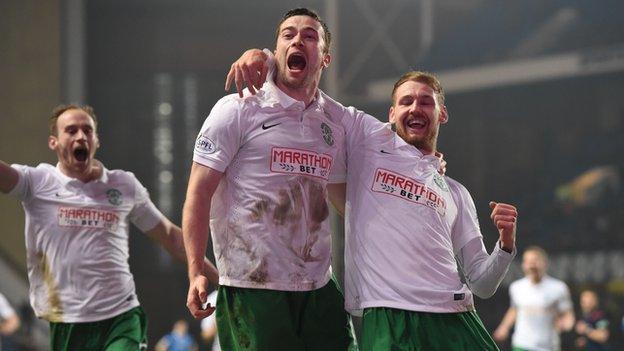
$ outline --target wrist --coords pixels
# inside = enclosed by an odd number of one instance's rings
[[[512,243],[506,243],[502,241],[499,241],[499,248],[504,251],[510,254],[513,253],[514,249],[514,244]]]

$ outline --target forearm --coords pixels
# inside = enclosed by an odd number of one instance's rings
[[[609,337],[609,330],[607,329],[594,329],[588,328],[585,334],[586,337],[591,340],[600,343],[605,343],[608,341]]]
[[[205,262],[205,253],[208,241],[208,233],[210,210],[210,200],[202,199],[200,195],[187,196],[183,212],[183,242],[188,265],[188,273],[190,278],[203,273]]]
[[[514,307],[510,307],[507,311],[500,324],[498,328],[501,328],[506,330],[506,331],[510,330],[513,325],[515,324],[516,314],[516,310]]]
[[[467,279],[469,286],[474,294],[482,298],[488,298],[493,295],[504,278],[515,255],[515,251],[510,254],[504,251],[499,247],[500,243],[497,242],[492,254],[488,255],[481,238],[474,238],[460,250],[459,259]]]
[[[9,193],[17,185],[19,177],[18,172],[5,162],[0,161],[0,192],[5,193]]]
[[[573,328],[575,323],[575,319],[573,311],[569,310],[560,314],[559,314],[556,320],[556,325],[558,330],[561,331],[565,332],[569,331]]]

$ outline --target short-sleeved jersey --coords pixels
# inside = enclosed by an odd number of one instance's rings
[[[28,276],[30,283],[30,302],[37,316],[52,322],[63,322],[70,323],[98,321],[113,317],[139,305],[135,290],[135,286],[128,262],[128,242],[129,220],[143,231],[154,228],[163,218],[150,200],[147,191],[130,172],[104,169],[100,179],[85,183],[65,175],[58,168],[48,164],[41,164],[35,168],[21,165],[11,165],[18,171],[19,181],[10,194],[21,200],[25,213],[25,228]]]
[[[5,320],[10,317],[16,314],[15,313],[15,312],[4,295],[0,294],[0,321]]]
[[[546,275],[539,283],[535,284],[529,279],[525,277],[512,283],[509,288],[511,306],[516,309],[517,313],[512,341],[513,346],[539,351],[551,351],[560,349],[559,333],[555,330],[555,319],[559,314],[572,309],[572,303],[567,285],[563,282]]]
[[[345,287],[346,309],[356,315],[365,307],[387,307],[415,311],[441,313],[470,311],[474,309],[472,293],[459,272],[456,256],[461,248],[474,238],[481,238],[475,207],[470,194],[459,182],[438,173],[440,159],[431,155],[423,155],[419,150],[402,139],[386,125],[373,117],[348,107],[343,120],[345,129],[348,171],[346,202]]]
[[[328,220],[329,210],[326,200],[326,183],[331,182],[344,182],[344,131],[340,124],[332,119],[333,113],[325,108],[325,94],[319,91],[315,100],[306,108],[302,102],[293,99],[282,92],[270,81],[256,95],[241,98],[231,94],[218,101],[205,121],[197,139],[194,154],[194,162],[225,173],[211,202],[210,225],[214,251],[222,285],[290,291],[304,291],[316,289],[326,284],[330,276],[331,240]]]

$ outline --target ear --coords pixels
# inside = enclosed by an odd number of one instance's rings
[[[447,109],[445,105],[443,105],[440,110],[440,114],[439,119],[440,123],[443,124],[447,123],[448,119],[449,118]]]
[[[48,138],[48,146],[51,150],[55,151],[58,144],[58,139],[56,136],[50,135]]]
[[[392,105],[389,109],[389,113],[388,114],[389,118],[388,119],[389,123],[395,123],[395,111],[393,106]]]
[[[322,61],[322,67],[324,68],[328,68],[331,62],[331,58],[332,58],[330,54],[328,53],[326,54],[324,54]]]

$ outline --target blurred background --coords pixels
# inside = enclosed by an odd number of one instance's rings
[[[166,215],[179,224],[194,141],[199,128],[215,102],[224,95],[223,84],[230,65],[247,47],[274,48],[275,26],[286,10],[303,5],[315,9],[326,20],[334,37],[332,66],[323,75],[322,88],[335,98],[387,121],[392,83],[404,72],[415,69],[436,72],[445,88],[450,121],[440,129],[439,147],[448,162],[448,175],[465,184],[475,199],[487,248],[491,250],[498,236],[488,217],[490,200],[514,203],[519,208],[518,255],[502,286],[491,300],[477,300],[477,309],[489,331],[496,327],[509,305],[508,284],[522,276],[519,263],[523,248],[538,244],[550,253],[550,274],[569,284],[578,314],[578,293],[585,288],[597,289],[611,322],[611,348],[624,350],[621,323],[624,312],[624,205],[622,185],[624,162],[624,1],[618,0],[383,0],[251,1],[179,0],[1,0],[0,5],[0,158],[6,162],[34,165],[56,160],[47,147],[47,120],[52,108],[63,101],[92,104],[99,120],[101,146],[98,156],[108,167],[132,170],[150,191],[153,200]],[[140,299],[149,317],[151,346],[179,319],[189,320],[191,333],[199,335],[199,322],[192,321],[185,307],[187,282],[185,266],[173,259],[134,228],[130,240],[130,261]],[[14,199],[4,196],[0,198],[0,290],[22,316],[22,329],[3,342],[15,350],[47,350],[47,325],[35,320],[28,304],[22,209]],[[341,272],[340,235],[333,240],[336,251],[334,266]],[[574,333],[563,334],[563,350],[573,350]]]

